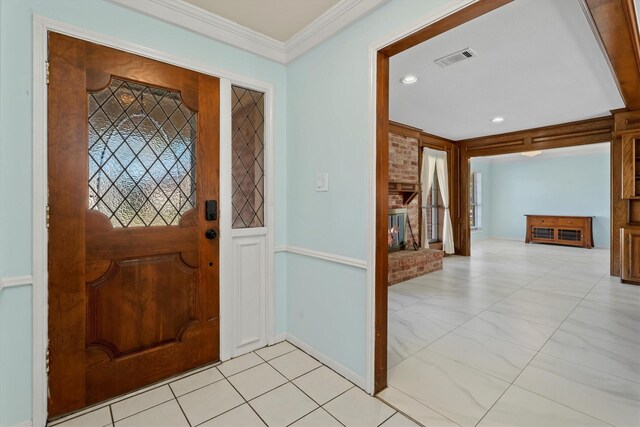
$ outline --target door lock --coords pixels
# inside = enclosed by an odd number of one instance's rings
[[[214,229],[208,229],[207,231],[206,229],[205,236],[206,238],[211,240],[216,239],[216,238],[218,235],[217,231]]]

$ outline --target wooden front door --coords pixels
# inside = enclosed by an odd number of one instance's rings
[[[49,416],[53,416],[75,410],[219,359],[219,283],[217,213],[210,202],[219,198],[219,79],[54,33],[49,34],[48,149],[49,220]]]

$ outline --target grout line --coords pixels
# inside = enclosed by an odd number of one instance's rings
[[[425,407],[436,413],[452,424],[462,427],[460,424],[454,421],[447,416],[430,407],[414,397],[392,386],[387,386],[393,388],[401,394],[406,396],[410,399],[416,402],[417,404]],[[375,397],[405,416],[413,421],[419,425],[424,426],[423,424],[414,419],[411,415],[404,412],[382,398],[377,396]]]
[[[492,410],[495,405],[502,397],[511,386],[518,387],[514,383],[520,375],[529,365],[537,356],[554,334],[559,330],[562,325],[585,299],[586,297],[595,287],[607,274],[605,272],[598,280],[594,282],[590,289],[581,297],[577,303],[569,312],[562,321],[558,325],[548,338],[543,345],[538,348],[536,352],[531,358],[524,368],[522,368],[516,377],[510,382],[503,379],[477,368],[470,366],[465,363],[459,362],[466,366],[475,370],[499,379],[510,384],[507,387],[504,391],[485,413],[482,417],[478,422],[479,424],[488,413]],[[503,301],[507,298],[513,295],[519,291],[524,289],[528,286],[537,281],[543,278],[553,272],[571,263],[571,260],[567,261],[565,260],[546,271],[542,274],[538,276],[533,277],[523,285],[516,289],[512,292],[506,295],[502,298],[481,311],[457,326],[439,338],[433,341],[400,362],[399,363],[409,358],[414,356],[417,352],[421,351],[453,332],[462,327],[474,318],[478,316]],[[401,308],[399,311],[418,303],[423,301],[428,300],[429,296],[421,299],[417,302]],[[476,278],[475,276],[471,278],[462,279],[462,282],[471,282]],[[546,295],[553,296],[557,295],[552,292],[538,291],[543,293]],[[485,276],[489,273],[485,272],[479,275],[478,278]],[[540,396],[559,404],[561,404],[545,396]],[[544,262],[541,252],[541,257],[536,257],[536,259],[539,259]],[[573,408],[569,408],[576,411],[581,413],[583,412],[577,410]],[[594,418],[598,419],[588,414],[582,414]],[[504,341],[514,345],[517,345],[506,340]],[[429,408],[434,410],[427,405],[425,405],[421,402],[420,403]],[[529,348],[525,346],[519,345],[520,347]],[[450,359],[455,361],[455,359],[448,358]],[[532,351],[534,349],[528,348]],[[440,412],[434,411],[438,414]],[[442,284],[439,281],[438,284]],[[452,285],[456,285],[453,282]],[[571,297],[577,299],[577,297]],[[442,290],[447,290],[446,288]],[[384,400],[379,398],[380,400]]]
[[[109,407],[108,405],[111,421],[112,426],[115,426],[115,421],[113,416],[113,412],[110,404]]]
[[[592,285],[590,289],[580,300],[569,312],[556,328],[552,334],[548,337],[544,344],[540,347],[536,353],[529,361],[520,371],[516,377],[511,381],[509,385],[496,401],[495,401],[476,424],[477,426],[493,408],[496,404],[504,395],[511,386],[516,386],[515,383],[524,371],[539,354],[542,350],[564,323],[571,315],[580,305],[584,301],[584,297],[596,286],[597,282]],[[585,415],[595,418],[590,415],[583,412],[574,408],[570,408]],[[562,405],[560,402],[557,402],[549,397],[545,396],[541,396],[549,400]],[[528,391],[528,389],[524,389]]]
[[[192,427],[191,423],[180,403],[177,397],[170,384],[169,383],[169,388],[174,398],[185,418],[186,419],[189,426]]]
[[[392,414],[381,422],[382,423],[377,424],[377,427],[379,427],[387,421],[398,413],[399,413],[396,409]],[[394,409],[393,407],[392,409]]]

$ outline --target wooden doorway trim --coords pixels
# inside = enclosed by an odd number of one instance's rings
[[[380,47],[376,52],[375,109],[376,129],[375,234],[374,254],[375,276],[373,305],[374,329],[373,371],[374,377],[373,386],[375,394],[387,386],[386,350],[387,342],[387,273],[386,222],[388,198],[388,150],[389,92],[388,81],[390,57],[475,18],[507,4],[511,0],[481,0],[466,7],[388,45]],[[591,18],[591,23],[606,56],[610,62],[613,75],[628,110],[640,110],[640,39],[633,0],[583,0],[584,6]],[[620,177],[613,172],[620,169],[620,155],[619,138],[612,137],[609,130],[611,145],[611,210],[612,248],[611,273],[618,275],[620,266],[618,262],[619,252],[618,244],[620,227],[626,222],[629,207],[621,194]],[[460,149],[458,158],[459,182],[466,182],[469,172],[469,156]],[[611,117],[580,124],[587,126],[596,126],[590,130],[599,135],[594,139],[602,139],[602,134],[612,124]],[[461,255],[469,255],[468,222],[463,219],[460,229]],[[460,191],[459,200],[461,206],[468,206],[468,192]],[[577,145],[596,142],[578,139],[568,145]],[[479,151],[473,156],[487,155],[488,151]],[[572,126],[578,123],[569,123],[561,126]]]
[[[389,154],[388,143],[389,119],[389,61],[390,57],[507,4],[513,0],[482,0],[471,4],[420,29],[376,51],[376,76],[375,85],[376,147],[375,168],[376,172],[375,193],[375,251],[374,260],[375,264],[374,285],[374,335],[373,368],[374,372],[373,391],[377,393],[387,387],[387,301],[388,297],[387,280],[388,271],[387,230],[388,200],[388,158]]]

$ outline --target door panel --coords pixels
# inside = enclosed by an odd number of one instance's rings
[[[126,392],[190,369],[219,359],[218,241],[205,238],[205,231],[218,228],[217,222],[204,219],[205,200],[218,200],[219,79],[50,32],[49,139],[49,261],[50,415],[62,414]]]

